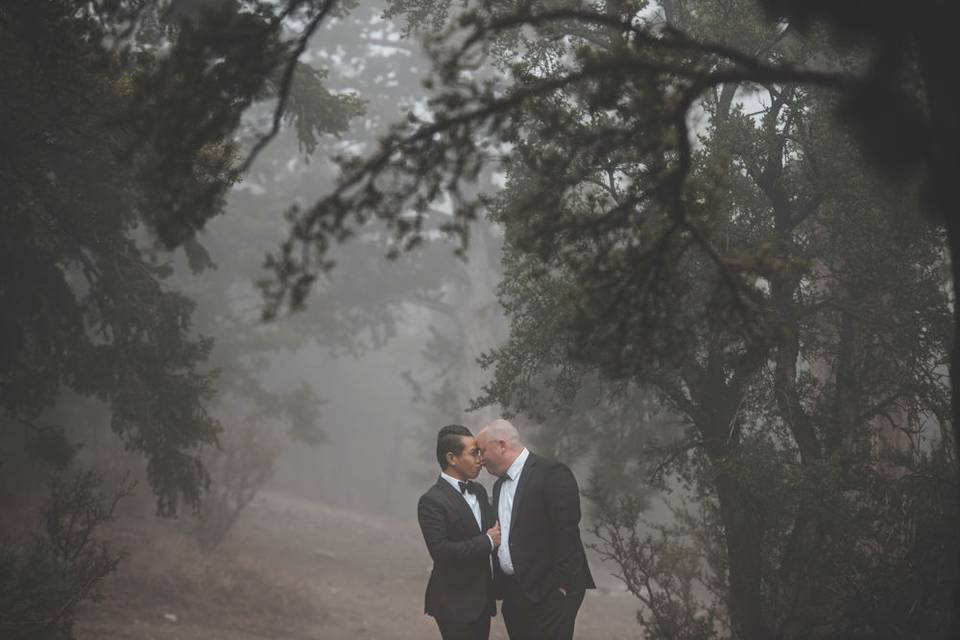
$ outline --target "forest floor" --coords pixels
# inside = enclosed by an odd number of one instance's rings
[[[423,593],[431,565],[415,522],[352,512],[279,495],[265,495],[250,505],[220,548],[207,554],[200,553],[194,541],[180,532],[174,523],[131,514],[121,516],[104,531],[104,537],[127,550],[128,557],[103,588],[104,601],[82,607],[76,629],[78,640],[130,638],[140,640],[241,640],[269,638],[279,640],[347,640],[351,639],[416,640],[440,638],[433,620],[423,614]],[[591,564],[600,589],[588,593],[578,617],[576,637],[580,640],[624,640],[642,637],[635,618],[636,603],[597,562]],[[491,640],[507,640],[500,615],[494,619]]]

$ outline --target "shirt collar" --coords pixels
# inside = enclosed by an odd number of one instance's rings
[[[517,480],[530,453],[527,448],[524,448],[507,470],[506,473],[511,480]]]
[[[441,477],[449,483],[458,493],[462,493],[460,489],[459,484],[461,481],[451,476],[444,472],[441,472]]]

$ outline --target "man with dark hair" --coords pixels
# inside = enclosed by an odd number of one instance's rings
[[[495,613],[495,603],[492,585],[491,555],[500,543],[500,528],[483,486],[473,481],[479,474],[481,467],[480,452],[475,439],[469,430],[461,425],[447,425],[438,432],[436,452],[441,469],[440,479],[418,500],[418,518],[427,548],[434,563],[425,594],[425,613],[435,618],[443,640],[486,640],[489,634],[490,619]]]

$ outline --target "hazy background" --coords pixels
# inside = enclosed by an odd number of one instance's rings
[[[328,191],[336,174],[328,157],[344,150],[364,152],[388,125],[426,98],[421,82],[429,65],[415,36],[403,38],[399,26],[381,17],[383,6],[365,2],[346,17],[330,21],[313,43],[304,60],[329,68],[328,87],[335,92],[354,92],[365,100],[365,111],[339,139],[324,137],[313,154],[305,155],[292,130],[285,130],[262,154],[246,178],[233,189],[225,213],[214,220],[200,237],[217,267],[213,284],[184,272],[183,289],[198,298],[198,316],[213,318],[212,331],[219,333],[227,323],[239,333],[261,336],[285,335],[289,349],[259,353],[253,367],[265,388],[288,391],[305,384],[317,395],[318,423],[326,439],[316,448],[288,442],[283,448],[271,486],[328,504],[393,515],[413,516],[417,498],[436,474],[432,439],[443,424],[462,422],[477,430],[495,411],[465,413],[466,404],[487,376],[471,359],[505,336],[505,321],[493,295],[499,268],[498,232],[485,223],[468,263],[453,255],[454,244],[438,238],[435,245],[393,261],[386,260],[387,243],[374,228],[334,251],[337,266],[308,299],[306,310],[260,327],[260,297],[252,285],[266,274],[261,267],[266,252],[274,249],[287,231],[282,214],[291,203],[310,203]],[[223,414],[241,412],[228,396],[221,401]],[[217,335],[219,353],[231,349],[230,336]],[[204,295],[206,285],[218,291],[215,301]],[[256,111],[249,118],[252,125],[264,125]],[[462,340],[464,331],[473,332],[469,343]]]
[[[416,498],[436,480],[435,435],[442,425],[461,422],[476,431],[509,405],[531,450],[570,463],[583,489],[583,533],[599,589],[588,593],[577,624],[581,640],[779,640],[954,637],[958,522],[956,439],[948,364],[957,326],[951,277],[953,187],[948,139],[957,123],[933,117],[960,112],[926,65],[954,53],[928,15],[901,24],[899,3],[817,5],[747,0],[534,3],[543,16],[520,15],[523,27],[483,32],[484,57],[434,41],[433,60],[405,20],[437,35],[465,5],[445,0],[362,2],[323,22],[301,56],[279,133],[230,187],[235,167],[272,123],[283,55],[261,68],[256,33],[269,28],[271,5],[257,15],[224,0],[176,0],[165,17],[138,2],[76,5],[42,1],[0,7],[0,141],[0,216],[0,637],[9,628],[17,640],[90,638],[425,638],[439,635],[421,607],[431,565],[415,519]],[[265,321],[267,295],[290,275],[264,265],[310,217],[311,208],[337,185],[337,156],[370,157],[387,131],[400,132],[402,152],[388,157],[375,193],[394,207],[387,212],[351,191],[324,210],[348,216],[319,235],[289,241],[294,255],[337,236],[302,305]],[[118,6],[146,8],[133,41],[144,58],[125,58],[120,33],[103,37],[98,20]],[[389,201],[397,175],[437,180],[438,199]],[[517,19],[512,3],[477,3],[480,22]],[[470,231],[466,257],[437,228],[446,222]],[[484,167],[465,185],[447,182],[458,159]],[[425,242],[405,250],[413,212],[425,215]],[[464,130],[445,124],[420,147],[423,122],[465,117]],[[817,20],[857,35],[881,31],[853,48]],[[278,28],[290,38],[320,1]],[[464,217],[479,194],[491,218]],[[457,73],[422,82],[444,60]],[[588,13],[550,15],[557,6]],[[506,637],[498,617],[491,637]]]

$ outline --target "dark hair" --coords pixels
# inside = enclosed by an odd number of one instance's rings
[[[447,468],[447,453],[453,453],[455,457],[461,455],[465,446],[463,437],[472,437],[473,434],[463,425],[454,424],[445,426],[438,431],[436,454],[438,462],[442,470]]]

